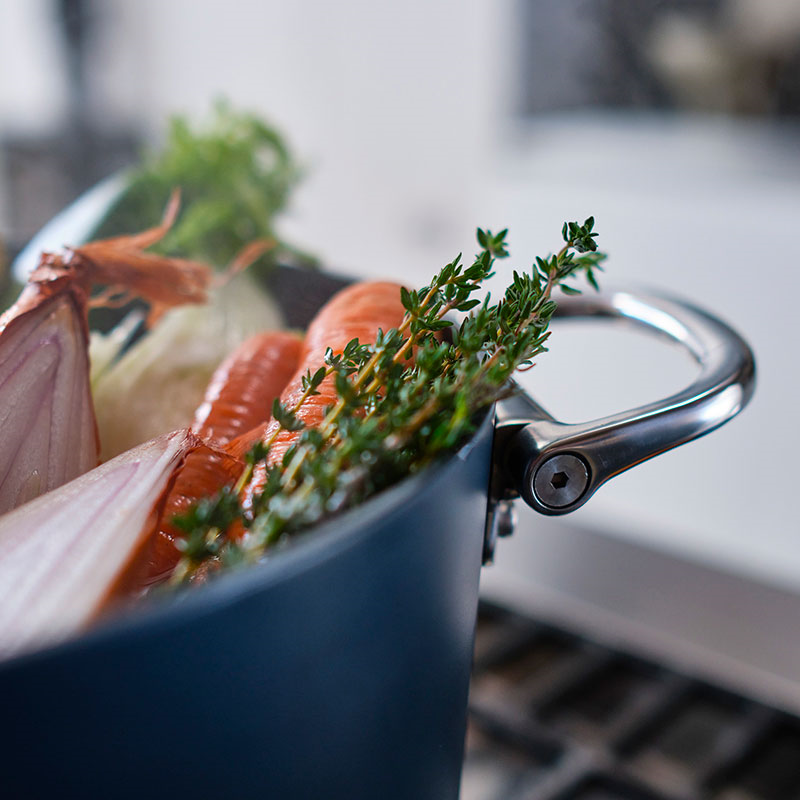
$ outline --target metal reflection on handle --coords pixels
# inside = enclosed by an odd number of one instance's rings
[[[587,423],[567,424],[558,421],[528,396],[520,393],[497,404],[494,495],[497,500],[518,495],[539,512],[553,516],[570,512],[582,506],[605,481],[650,458],[714,430],[735,416],[748,402],[754,389],[755,367],[752,351],[743,339],[723,321],[688,303],[662,296],[616,291],[568,298],[560,302],[557,316],[626,320],[663,334],[684,346],[700,365],[700,374],[688,388],[661,401]]]

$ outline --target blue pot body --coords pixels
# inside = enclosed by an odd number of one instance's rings
[[[223,577],[205,587],[117,619],[81,638],[0,665],[3,726],[0,730],[0,785],[3,797],[218,798],[457,800],[459,785],[491,457],[492,414],[487,415],[471,441],[454,456],[316,529],[262,565]]]

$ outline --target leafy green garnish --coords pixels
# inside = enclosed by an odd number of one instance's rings
[[[193,128],[185,118],[176,117],[171,120],[165,145],[161,151],[146,156],[141,166],[133,172],[130,185],[95,233],[96,239],[139,230],[143,220],[159,219],[172,190],[177,187],[182,192],[182,211],[176,224],[154,249],[164,253],[205,261],[219,267],[227,266],[245,246],[257,239],[275,240],[279,251],[294,251],[279,240],[274,230],[274,218],[285,207],[290,193],[301,175],[283,138],[275,129],[253,114],[234,111],[223,101],[215,105],[210,123],[204,128]],[[259,260],[262,266],[277,257],[273,249]]]

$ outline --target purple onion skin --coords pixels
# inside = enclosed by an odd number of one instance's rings
[[[85,300],[81,291],[66,286],[29,286],[16,304],[0,320],[0,476],[0,515],[83,474],[98,464],[99,444],[89,380],[88,341]]]

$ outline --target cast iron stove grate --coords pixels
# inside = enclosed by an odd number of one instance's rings
[[[483,604],[480,611],[470,703],[470,719],[461,800],[800,800],[800,719],[650,661],[615,651],[496,606]]]

